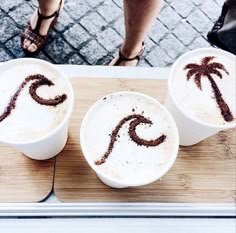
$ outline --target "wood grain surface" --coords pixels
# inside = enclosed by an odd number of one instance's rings
[[[52,190],[53,182],[54,168],[55,158],[45,161],[39,161],[33,160],[18,152],[12,148],[8,146],[0,145],[0,202],[37,202],[41,201],[47,197]]]
[[[172,202],[199,202],[203,203],[224,202],[231,203],[235,201],[236,197],[236,163],[236,153],[235,130],[224,131],[217,134],[194,146],[188,147],[180,147],[178,157],[174,165],[166,175],[160,180],[149,185],[135,188],[119,189],[110,188],[100,182],[83,157],[80,147],[79,138],[81,120],[91,105],[104,95],[114,92],[124,90],[138,91],[149,95],[157,99],[163,104],[167,89],[167,80],[113,79],[98,79],[84,78],[82,79],[73,79],[72,82],[74,87],[76,98],[75,108],[70,125],[69,139],[66,147],[62,153],[56,158],[56,165],[54,190],[58,198],[64,202]]]

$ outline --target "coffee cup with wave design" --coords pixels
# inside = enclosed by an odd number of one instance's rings
[[[62,73],[53,65],[47,62],[41,60],[30,58],[20,58],[0,64],[0,143],[4,143],[12,146],[32,159],[43,160],[51,158],[58,154],[64,147],[66,143],[68,135],[68,123],[73,109],[74,99],[73,89],[67,77]]]
[[[82,121],[80,133],[80,141],[82,150],[85,158],[90,166],[96,173],[102,182],[111,187],[116,188],[121,188],[145,185],[154,182],[163,176],[172,166],[177,156],[179,143],[178,138],[178,132],[174,121],[168,111],[158,101],[153,98],[143,94],[135,92],[117,92],[104,97],[96,102],[89,110]]]

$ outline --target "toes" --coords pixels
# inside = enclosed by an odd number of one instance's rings
[[[25,38],[23,45],[24,48],[26,49],[30,46],[31,42],[30,40],[26,39]]]
[[[28,47],[28,50],[31,52],[35,52],[37,50],[37,46],[33,43]]]

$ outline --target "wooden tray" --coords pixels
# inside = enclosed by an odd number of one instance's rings
[[[53,183],[54,168],[55,158],[45,161],[39,161],[33,160],[20,153],[9,147],[0,144],[0,202],[38,202],[44,200],[48,196],[52,189]]]
[[[179,153],[177,160],[169,172],[159,181],[143,187],[123,189],[113,189],[106,186],[98,179],[83,157],[80,147],[79,140],[79,135],[81,120],[91,105],[98,99],[105,95],[116,91],[127,90],[138,91],[149,95],[157,99],[163,103],[166,95],[167,85],[167,80],[101,79],[82,78],[84,79],[71,79],[76,94],[75,109],[71,120],[69,138],[68,143],[65,149],[56,159],[56,164],[54,190],[58,198],[64,202],[164,202],[177,203],[196,202],[207,203],[211,202],[232,203],[236,200],[235,184],[236,178],[235,164],[236,160],[236,153],[235,130],[231,130],[220,133],[192,147],[181,147]]]

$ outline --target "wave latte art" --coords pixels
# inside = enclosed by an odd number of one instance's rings
[[[53,106],[57,106],[57,105],[62,103],[67,99],[67,95],[65,94],[59,95],[52,99],[45,99],[41,97],[37,94],[37,89],[42,86],[52,86],[55,84],[43,75],[39,74],[35,74],[37,75],[31,75],[26,78],[18,88],[14,95],[11,98],[3,113],[0,116],[0,123],[8,117],[11,113],[14,108],[15,110],[17,100],[21,92],[29,82],[33,81],[29,88],[29,93],[32,98],[38,103],[42,105]]]
[[[140,146],[153,147],[157,146],[162,143],[163,143],[167,136],[163,134],[159,137],[155,139],[151,140],[147,140],[139,137],[136,132],[136,127],[141,124],[146,124],[153,125],[152,121],[143,116],[139,114],[132,114],[122,119],[115,128],[112,132],[110,136],[110,142],[107,150],[100,160],[95,161],[95,165],[100,165],[106,162],[107,159],[111,153],[114,147],[114,145],[117,140],[118,135],[119,131],[126,122],[130,121],[128,132],[129,135],[132,141],[136,143],[136,144]]]

